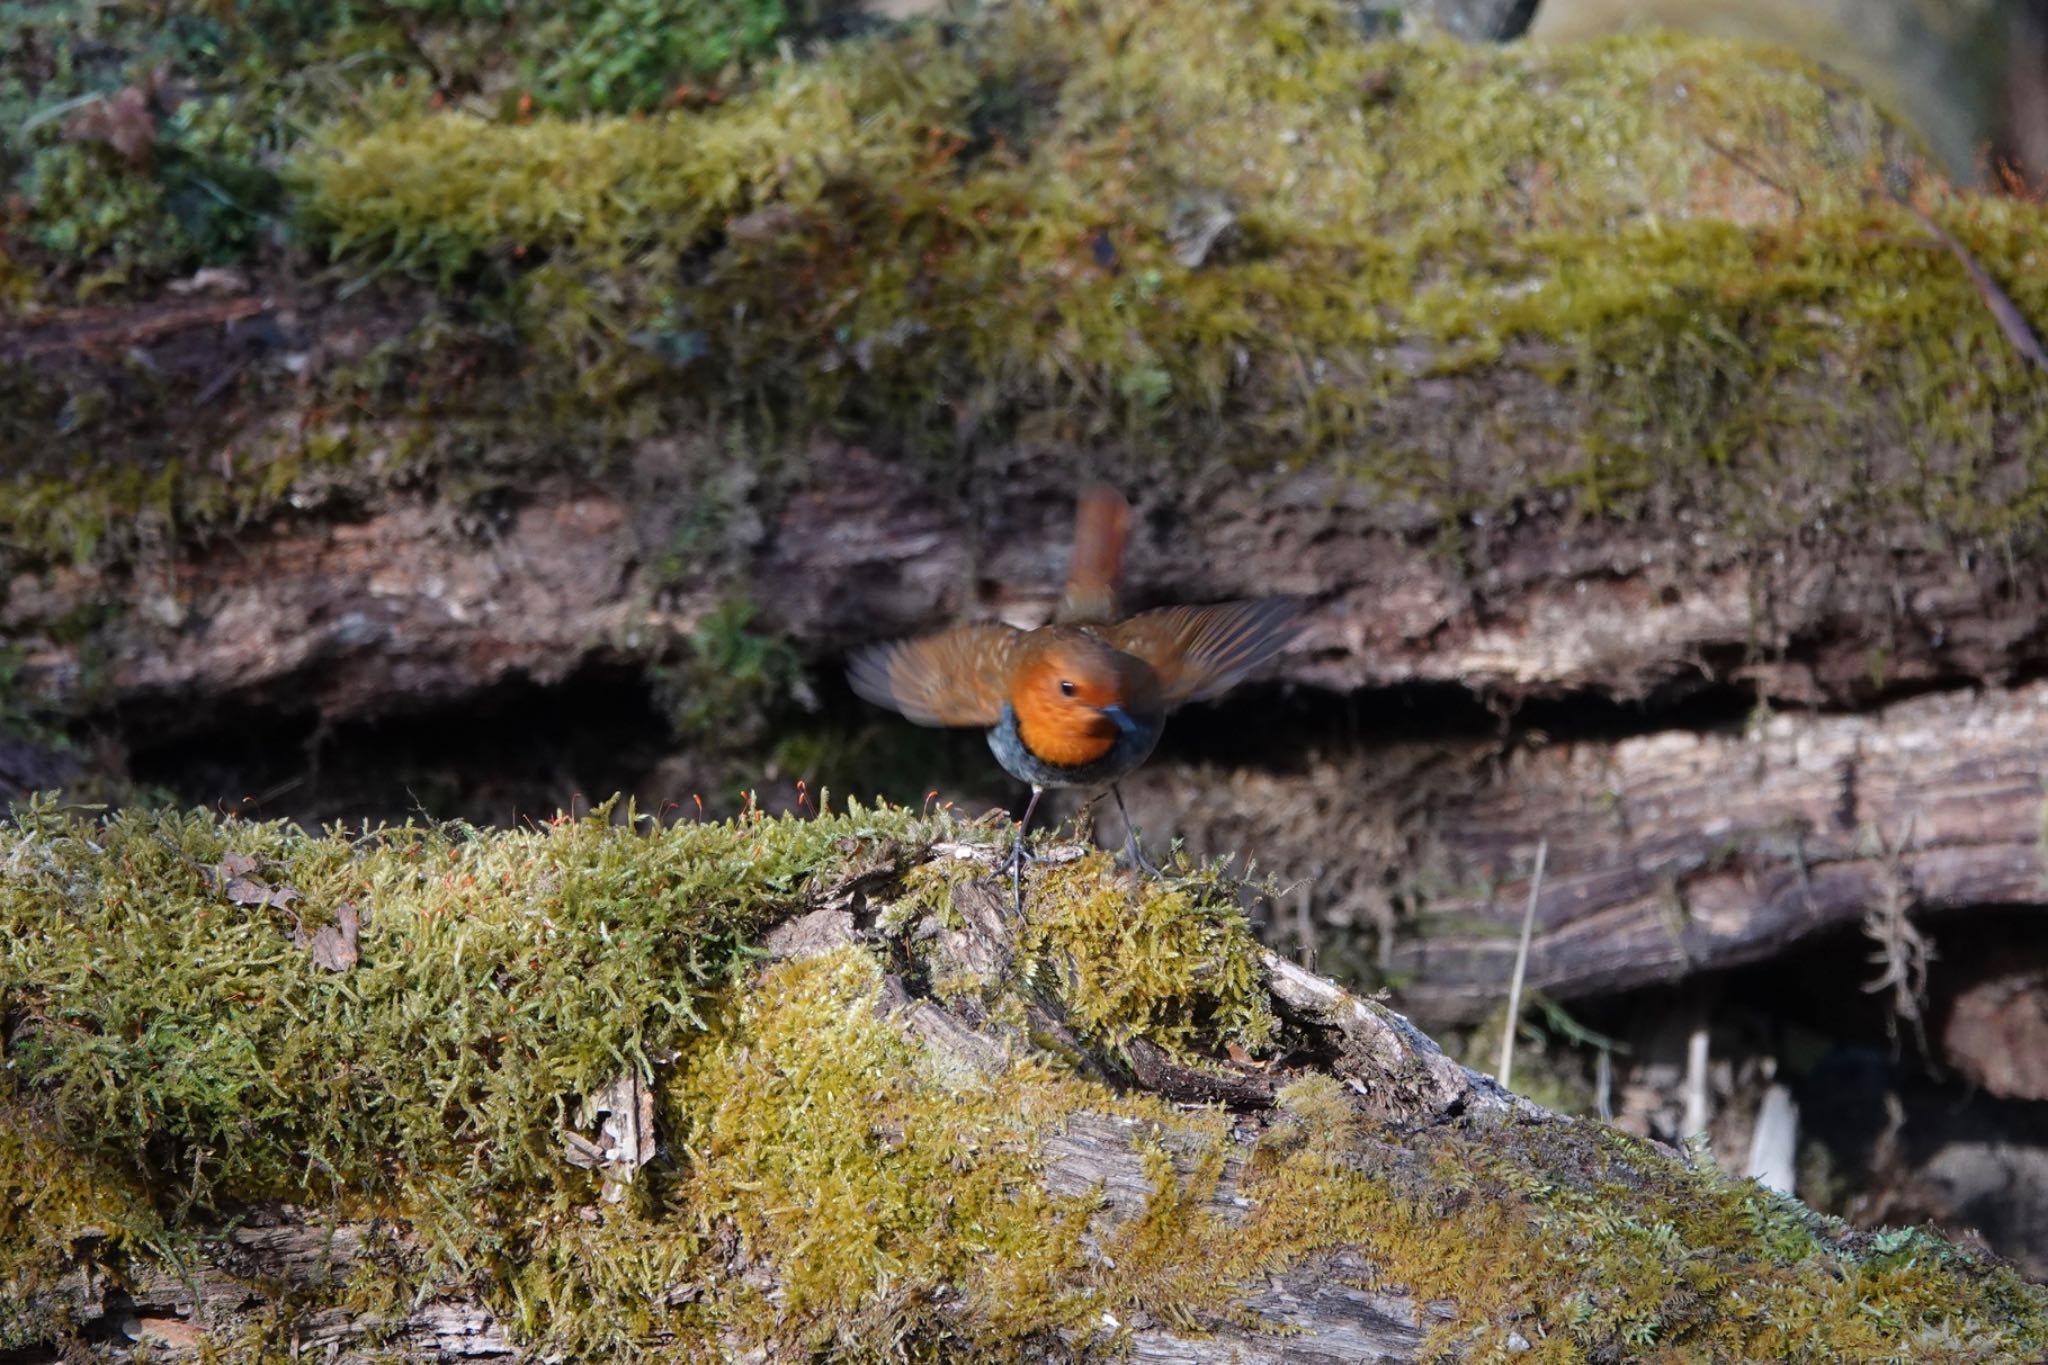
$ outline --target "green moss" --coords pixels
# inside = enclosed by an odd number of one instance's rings
[[[1556,51],[1367,43],[1340,6],[1270,0],[1187,14],[1109,3],[1058,16],[1008,8],[941,46],[923,31],[851,47],[714,113],[649,122],[544,123],[508,130],[450,117],[337,134],[300,168],[304,209],[330,241],[449,272],[484,254],[539,252],[658,280],[676,258],[712,253],[677,286],[648,290],[618,279],[607,318],[612,332],[687,338],[691,373],[717,375],[722,409],[742,413],[770,401],[805,422],[829,421],[951,442],[931,408],[964,393],[982,410],[1044,412],[1060,435],[1168,439],[1191,432],[1246,458],[1332,453],[1372,434],[1376,400],[1408,379],[1389,342],[1437,342],[1439,369],[1493,357],[1517,339],[1635,350],[1625,326],[1644,316],[1684,332],[1688,307],[1723,279],[1763,278],[1730,301],[1751,316],[1815,282],[1780,270],[1744,223],[1790,221],[1798,186],[1800,230],[1847,216],[1864,232],[1863,188],[1890,149],[1870,108],[1798,63],[1745,49],[1659,38]],[[1445,495],[1447,478],[1398,449],[1359,467]],[[1192,225],[1219,211],[1235,223],[1199,262],[1184,260]],[[536,343],[563,327],[551,296]],[[1770,149],[1750,170],[1728,147]],[[1611,255],[1610,238],[1633,227],[1642,238]]]
[[[790,19],[782,0],[582,0],[539,24],[518,26],[536,101],[552,109],[649,109],[673,101],[677,95],[691,93],[691,82],[714,79],[732,65],[768,54]]]
[[[1316,1075],[1283,1089],[1277,1120],[1262,1139],[1238,1187],[1250,1208],[1232,1215],[1205,1201],[1221,1175],[1216,1161],[1200,1162],[1130,1230],[1125,1249],[1141,1251],[1132,1273],[1154,1279],[1154,1291],[1198,1314],[1228,1310],[1229,1291],[1327,1247],[1351,1246],[1374,1267],[1373,1284],[1454,1309],[1432,1334],[1433,1349],[1469,1360],[1728,1362],[1753,1360],[1986,1362],[2016,1358],[2048,1339],[2048,1294],[2004,1267],[1983,1267],[1923,1233],[1856,1235],[1752,1184],[1694,1170],[1671,1155],[1594,1125],[1490,1121],[1402,1137],[1398,1148],[1359,1121],[1341,1083]]]
[[[1240,908],[1210,874],[1193,882],[1173,883],[1119,874],[1109,853],[1097,852],[1036,877],[1031,885],[1017,949],[1025,980],[1058,997],[1069,1023],[1090,1041],[1116,1047],[1140,1037],[1178,1053],[1218,1053],[1231,1042],[1257,1052],[1269,1046],[1277,1028],[1259,959],[1260,948]]]
[[[2048,1295],[1920,1233],[1852,1235],[1788,1202],[1586,1124],[1466,1121],[1401,1132],[1365,1122],[1338,1080],[1312,1073],[1286,1086],[1248,1162],[1229,1159],[1242,1117],[1123,1097],[1027,1050],[978,1070],[937,1066],[884,1011],[884,955],[900,965],[911,943],[853,946],[755,971],[748,940],[803,901],[804,886],[990,831],[894,810],[660,829],[593,818],[498,834],[447,826],[319,835],[192,814],[134,812],[92,821],[38,802],[0,836],[0,1297],[0,1341],[28,1344],[65,1330],[57,1284],[81,1265],[117,1281],[209,1261],[212,1236],[248,1202],[283,1201],[384,1227],[343,1283],[306,1287],[272,1318],[227,1324],[237,1351],[286,1350],[295,1314],[335,1303],[390,1316],[437,1294],[483,1299],[528,1349],[586,1360],[769,1353],[930,1359],[1028,1356],[1057,1330],[1111,1352],[1137,1312],[1188,1331],[1236,1318],[1263,1277],[1351,1247],[1381,1284],[1448,1308],[1434,1339],[1471,1360],[1506,1358],[1518,1332],[1539,1360],[2001,1360],[2048,1345]],[[1203,889],[1141,888],[1095,859],[1044,870],[1019,958],[1022,975],[1099,1042],[1144,1037],[1187,1054],[1271,1032],[1248,932]],[[652,1082],[662,1149],[614,1203],[564,1152],[581,1097],[625,1071]],[[1050,1197],[1039,1178],[1047,1137],[1085,1113],[1122,1117],[1151,1190],[1141,1213],[1112,1225],[1094,1193]],[[343,973],[317,967],[292,934],[335,923],[347,905],[361,915],[360,960]],[[898,892],[918,906],[978,864],[947,859]],[[923,914],[883,912],[886,934],[912,935]]]
[[[1989,1361],[2040,1348],[2048,1297],[2006,1268],[1981,1266],[1916,1233],[1864,1238],[1752,1184],[1709,1173],[1683,1179],[1678,1158],[1604,1129],[1546,1125],[1476,1128],[1435,1156],[1436,1173],[1455,1191],[1434,1209],[1440,1220],[1421,1240],[1445,1239],[1421,1254],[1425,1265],[1441,1268],[1448,1243],[1467,1246],[1465,1303],[1494,1299],[1496,1323],[1512,1322],[1539,1283],[1543,1300],[1530,1319],[1598,1359]],[[1517,1258],[1488,1262],[1483,1230],[1505,1210]]]
[[[46,1119],[23,1105],[0,1099],[0,1349],[20,1349],[64,1335],[73,1325],[58,1305],[61,1280],[83,1265],[120,1275],[135,1263],[163,1255],[173,1245],[147,1194],[133,1177],[68,1147]]]
[[[412,111],[453,102],[508,120],[527,117],[535,107],[562,112],[646,110],[688,95],[715,100],[775,47],[792,17],[782,0],[576,0],[536,16],[499,0],[302,0],[254,6],[234,0],[184,0],[163,6],[114,0],[81,16],[74,4],[19,0],[0,9],[0,185],[16,191],[24,213],[19,238],[44,268],[39,301],[58,305],[109,291],[136,292],[201,264],[253,260],[282,235],[274,167],[312,128],[342,113]],[[124,87],[153,92],[149,106],[127,131],[147,145],[124,157],[67,131]],[[796,17],[814,21],[817,6],[804,4]]]
[[[607,480],[645,442],[712,432],[780,480],[798,479],[817,430],[935,461],[958,461],[963,418],[977,440],[1117,450],[1125,461],[1318,459],[1394,504],[1434,507],[1449,524],[1538,502],[1591,515],[1664,515],[1680,507],[1755,542],[1813,532],[1948,547],[1960,539],[2021,552],[2039,540],[2048,503],[2048,406],[1956,264],[1868,189],[1907,153],[1869,101],[1793,56],[1663,35],[1545,48],[1370,41],[1335,0],[1242,0],[1224,7],[1102,3],[999,7],[957,25],[913,25],[767,70],[721,105],[649,117],[509,117],[487,98],[434,109],[418,83],[320,107],[318,137],[286,155],[279,215],[360,281],[396,271],[460,296],[346,375],[265,397],[313,419],[330,451],[300,452],[297,436],[249,433],[246,465],[223,475],[206,440],[172,440],[135,460],[137,433],[179,430],[191,395],[174,384],[107,385],[38,366],[13,378],[1,407],[39,465],[0,489],[0,539],[25,560],[129,554],[137,512],[188,538],[317,498],[338,479],[362,498],[403,482],[508,480],[563,466]],[[2040,205],[1959,196],[1942,217],[2033,317],[2048,316]],[[1497,404],[1522,463],[1489,465],[1487,431],[1445,429],[1412,389],[1418,378],[1452,386],[1445,420],[1462,417],[1501,359],[1556,386],[1563,402]],[[314,16],[276,41],[319,44],[350,72],[396,73],[394,45]],[[496,11],[435,7],[422,34],[488,23]],[[503,95],[502,79],[428,44],[447,71]],[[1839,452],[1901,447],[1909,458],[1880,463]]]
[[[543,120],[507,126],[464,115],[421,114],[366,128],[338,127],[296,167],[301,212],[332,251],[363,250],[394,264],[435,268],[445,277],[466,267],[480,252],[568,252],[600,266],[627,264],[631,251],[657,245],[685,251],[739,213],[769,202],[814,201],[832,177],[904,179],[931,162],[930,140],[973,87],[972,66],[929,39],[915,44],[862,46],[816,65],[790,68],[765,90],[708,115],[654,119]]]
[[[342,1216],[386,1215],[411,1229],[411,1251],[361,1265],[346,1293],[358,1307],[396,1303],[423,1286],[466,1286],[499,1304],[527,1341],[586,1356],[683,1341],[768,1338],[818,1349],[940,1337],[990,1349],[1071,1318],[1084,1307],[1082,1235],[1093,1199],[1050,1200],[1031,1178],[1036,1140],[1076,1109],[1124,1110],[1111,1095],[1027,1060],[982,1079],[930,1075],[910,1042],[877,1011],[880,966],[860,950],[775,968],[727,996],[720,988],[749,957],[741,945],[820,877],[876,841],[916,843],[934,829],[905,811],[643,830],[594,818],[516,834],[408,827],[354,839],[189,816],[128,813],[93,826],[38,804],[0,839],[0,1018],[6,1021],[6,1105],[27,1119],[0,1148],[0,1214],[38,1231],[9,1244],[0,1273],[22,1302],[73,1262],[84,1224],[122,1251],[193,1254],[190,1232],[243,1201],[327,1202]],[[668,1154],[615,1206],[561,1153],[574,1102],[623,1069],[658,1078]],[[361,962],[344,975],[318,969],[290,934],[332,921],[344,904],[362,913]],[[224,881],[233,874],[299,893],[287,907],[238,904]],[[783,1279],[774,1313],[740,1269],[771,1262]],[[25,1317],[16,1335],[48,1334],[49,1322]],[[125,1265],[96,1240],[95,1260]]]
[[[880,969],[866,952],[846,951],[769,971],[682,1069],[667,1103],[693,1164],[675,1192],[700,1225],[728,1224],[748,1255],[776,1266],[775,1299],[737,1283],[719,1312],[749,1346],[772,1336],[805,1348],[868,1356],[906,1338],[925,1354],[942,1345],[931,1336],[940,1320],[954,1348],[994,1352],[1082,1310],[1076,1280],[1086,1263],[1082,1242],[1093,1199],[1054,1200],[1032,1179],[1033,1154],[1043,1133],[1104,1098],[1098,1090],[1028,1064],[975,1080],[933,1076],[902,1033],[876,1012]],[[944,1303],[964,1291],[966,1305]]]
[[[682,644],[681,658],[653,669],[659,695],[666,704],[676,736],[697,751],[721,754],[739,753],[759,743],[772,710],[785,701],[800,675],[797,657],[785,642],[751,629],[757,610],[748,598],[736,595],[728,598],[703,616]]]
[[[426,1274],[514,1257],[525,1234],[504,1218],[530,1196],[552,1208],[589,1194],[589,1178],[562,1162],[559,1136],[571,1095],[591,1093],[623,1069],[652,1073],[655,1058],[701,1024],[700,1007],[748,958],[745,941],[800,897],[804,877],[833,863],[833,839],[913,829],[906,816],[850,816],[817,825],[759,820],[649,834],[591,819],[498,837],[458,828],[386,830],[355,841],[191,816],[121,814],[95,832],[43,805],[24,809],[0,852],[7,890],[0,898],[0,1012],[8,1021],[9,1092],[100,1161],[177,1190],[181,1210],[219,1209],[224,1201],[325,1198],[360,1212],[412,1205],[425,1243]],[[331,921],[347,905],[363,913],[363,964],[343,976],[318,969],[291,936]],[[290,908],[235,903],[224,888],[233,856],[270,887],[297,891]]]

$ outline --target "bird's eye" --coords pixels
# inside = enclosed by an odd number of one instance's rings
[[[1075,685],[1071,680],[1061,679],[1058,685],[1061,692],[1064,696],[1072,697],[1075,693]]]

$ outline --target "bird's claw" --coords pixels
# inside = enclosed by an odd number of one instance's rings
[[[1029,852],[1025,839],[1021,833],[1013,841],[1012,849],[996,867],[998,873],[1018,874],[1025,864],[1038,861],[1037,857]]]
[[[1111,789],[1123,821],[1126,837],[1125,856],[1135,870],[1156,877],[1164,875],[1161,869],[1145,856],[1139,843],[1136,827],[1132,822],[1118,787],[1112,784]]]
[[[996,868],[997,875],[1008,874],[1012,882],[1016,916],[1021,920],[1024,915],[1023,869],[1026,865],[1038,861],[1037,856],[1029,852],[1023,833],[1020,831],[1013,844],[1011,851]]]
[[[1137,871],[1155,877],[1161,877],[1166,874],[1145,855],[1134,837],[1127,839],[1126,847],[1121,856]]]

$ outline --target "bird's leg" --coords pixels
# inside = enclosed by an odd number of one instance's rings
[[[1126,834],[1126,852],[1134,868],[1155,876],[1162,875],[1161,870],[1146,858],[1139,844],[1136,829],[1129,816],[1118,785],[1112,782],[1111,789],[1125,824]]]
[[[1042,788],[1034,784],[1024,815],[1018,824],[1012,850],[1003,863],[998,868],[998,872],[1007,871],[1012,879],[1017,913],[1021,919],[1023,910],[1022,870],[1025,863],[1036,860],[1028,851],[1026,839],[1029,824],[1042,793]]]

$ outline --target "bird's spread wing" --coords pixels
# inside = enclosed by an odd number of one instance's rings
[[[1116,648],[1145,660],[1158,675],[1167,706],[1219,695],[1293,639],[1305,604],[1297,598],[1280,597],[1213,605],[1173,607],[1144,612],[1100,631],[1101,636]]]
[[[1011,657],[1020,632],[997,622],[967,623],[931,636],[865,648],[852,655],[847,671],[852,688],[864,699],[900,712],[915,723],[931,726],[987,726],[999,723]]]

